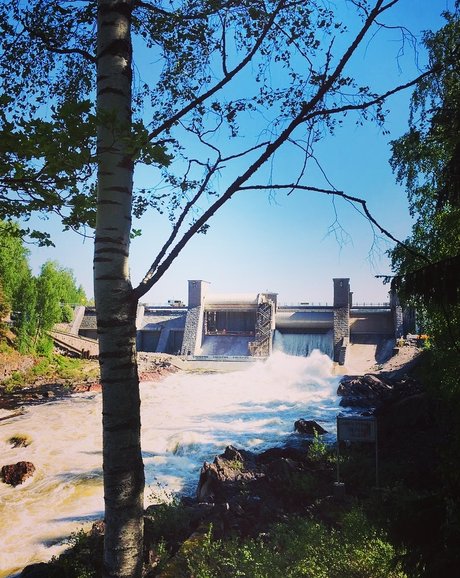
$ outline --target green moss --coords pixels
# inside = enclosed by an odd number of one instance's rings
[[[25,447],[29,446],[32,442],[32,438],[29,435],[25,434],[21,434],[17,433],[10,437],[7,441],[11,446],[15,448],[20,447]]]

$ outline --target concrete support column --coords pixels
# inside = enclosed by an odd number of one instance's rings
[[[202,280],[188,280],[188,307],[191,308],[201,306],[203,305],[210,283]]]
[[[404,335],[404,320],[403,309],[401,305],[398,297],[396,293],[392,290],[390,293],[390,305],[393,317],[394,331],[394,335],[395,339],[398,339]]]
[[[201,280],[189,280],[188,285],[188,309],[185,326],[183,342],[181,352],[182,355],[195,355],[201,346],[203,331],[204,303],[206,294],[209,287],[209,283]]]
[[[74,314],[72,322],[70,329],[70,333],[74,335],[78,335],[81,324],[85,313],[86,307],[81,305],[74,308]]]
[[[333,278],[334,288],[334,311],[333,334],[334,361],[343,364],[345,359],[346,348],[348,344],[350,335],[349,328],[350,306],[350,289],[349,278]]]

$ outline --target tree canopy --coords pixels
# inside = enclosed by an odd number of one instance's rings
[[[426,33],[424,40],[432,63],[439,71],[420,82],[413,94],[409,130],[406,134],[392,144],[393,151],[392,164],[398,180],[406,186],[411,214],[415,220],[411,235],[405,242],[413,251],[409,252],[401,245],[390,251],[396,276],[394,283],[398,290],[408,298],[416,299],[421,310],[431,310],[431,319],[437,318],[434,312],[444,308],[446,316],[444,325],[451,326],[451,338],[458,341],[458,306],[460,302],[460,181],[459,176],[460,156],[460,72],[459,63],[460,29],[459,10],[457,5],[456,13],[446,14],[446,25],[439,31]]]

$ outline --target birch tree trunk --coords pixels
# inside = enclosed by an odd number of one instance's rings
[[[103,456],[105,513],[104,578],[139,578],[142,571],[144,471],[140,445],[140,402],[136,355],[136,330],[135,323],[137,302],[133,295],[128,264],[131,223],[133,164],[130,154],[132,50],[130,25],[132,6],[132,0],[98,0],[97,95],[98,135],[98,199],[94,262],[94,283],[100,356],[101,379],[103,388]]]

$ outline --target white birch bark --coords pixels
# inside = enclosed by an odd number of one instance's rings
[[[94,282],[100,355],[101,378],[103,389],[103,455],[105,512],[104,578],[140,577],[142,569],[144,472],[140,444],[140,408],[139,385],[136,360],[136,300],[133,296],[128,265],[131,218],[133,163],[128,151],[131,122],[131,44],[130,25],[132,0],[98,0],[97,96],[98,130],[98,201],[94,259]]]

